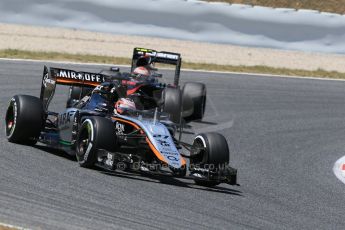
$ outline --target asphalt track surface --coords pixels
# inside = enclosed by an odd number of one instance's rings
[[[332,169],[334,162],[345,154],[345,101],[345,82],[337,81],[248,76],[231,74],[218,74],[191,72],[183,72],[182,79],[187,81],[194,80],[206,83],[208,88],[208,102],[205,123],[191,123],[197,130],[217,130],[226,136],[231,150],[231,162],[239,171],[239,186],[222,185],[211,189],[194,185],[190,179],[175,179],[167,177],[151,177],[125,173],[110,174],[97,170],[86,169],[79,167],[75,159],[60,152],[41,147],[30,147],[8,143],[3,132],[1,132],[0,189],[0,222],[38,229],[200,229],[344,229],[345,223],[345,186],[334,176]],[[0,65],[0,87],[1,119],[4,120],[5,112],[9,99],[16,94],[39,95],[42,68],[44,63],[1,60]],[[79,70],[99,71],[100,66],[65,65],[49,63],[50,66],[63,66]],[[56,92],[57,101],[52,107],[63,106],[66,99],[65,91]],[[0,128],[4,130],[4,121]]]

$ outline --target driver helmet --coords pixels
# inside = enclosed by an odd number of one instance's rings
[[[129,98],[120,98],[115,104],[115,112],[119,114],[123,114],[126,110],[136,110],[136,108],[135,104],[133,100]]]
[[[133,72],[135,74],[147,76],[151,75],[150,74],[150,70],[147,68],[143,66],[139,66],[141,67],[136,67]]]
[[[136,67],[133,71],[134,74],[138,74],[146,76],[149,76],[151,74],[152,64],[152,60],[150,56],[149,55],[146,55],[139,57],[136,62]]]
[[[137,67],[144,66],[149,66],[152,62],[152,60],[150,56],[146,54],[146,55],[141,56],[137,59],[136,64]]]

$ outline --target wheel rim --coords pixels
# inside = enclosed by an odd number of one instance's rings
[[[192,148],[195,152],[198,149],[202,149],[206,147],[207,146],[204,146],[202,141],[199,139],[195,139],[193,144]],[[191,160],[191,163],[199,163],[204,161],[205,160],[204,158],[204,154],[205,156],[204,150],[200,150],[202,151],[200,152],[198,157],[197,158],[193,158],[193,160]]]
[[[88,123],[87,125],[81,132],[78,141],[78,149],[77,153],[80,158],[80,160],[83,160],[85,153],[86,152],[88,147],[91,140],[91,131],[90,126]]]
[[[13,106],[12,103],[8,109],[6,116],[6,134],[7,136],[11,136],[14,130],[16,122],[15,111],[15,106]]]

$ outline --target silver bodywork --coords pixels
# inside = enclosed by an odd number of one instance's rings
[[[176,147],[172,137],[169,131],[165,125],[154,119],[148,119],[132,117],[127,116],[117,115],[119,117],[131,121],[139,126],[145,133],[152,144],[154,145],[155,149],[159,151],[161,155],[165,158],[165,162],[170,166],[177,168],[182,168],[182,158],[179,152]]]
[[[156,119],[153,119],[138,117],[127,116],[118,114],[114,114],[114,116],[134,123],[140,127],[145,133],[147,137],[154,147],[161,155],[164,159],[165,163],[172,167],[177,169],[183,167],[182,157],[176,147],[173,138],[170,133],[166,126],[160,122]],[[79,109],[73,108],[68,108],[65,112],[58,115],[58,122],[59,136],[61,141],[70,143],[72,140],[73,125],[75,117]]]
[[[75,118],[76,112],[79,110],[74,108],[70,108],[65,111],[65,112],[58,115],[58,122],[57,120],[59,130],[60,140],[66,142],[71,142],[72,140],[73,123]]]

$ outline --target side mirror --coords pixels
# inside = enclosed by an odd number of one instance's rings
[[[121,71],[120,70],[120,68],[118,67],[110,67],[110,71],[117,72]]]
[[[152,76],[156,78],[162,78],[164,76],[162,74],[154,73]]]

